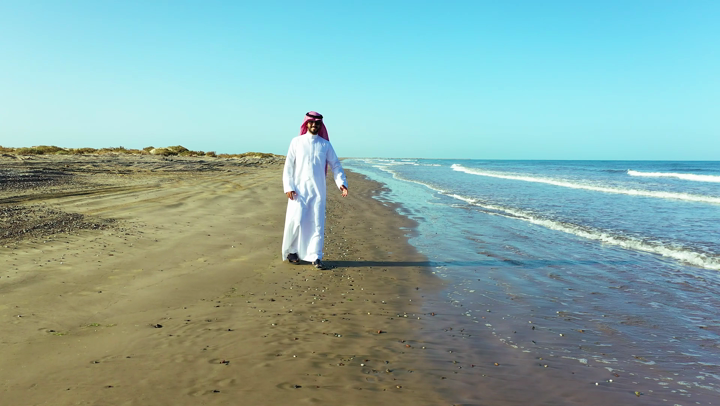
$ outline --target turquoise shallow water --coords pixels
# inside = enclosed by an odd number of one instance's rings
[[[501,305],[507,315],[502,322],[488,326],[500,340],[512,344],[513,336],[504,336],[502,331],[515,331],[532,321],[545,332],[575,339],[576,343],[514,344],[524,351],[554,351],[569,359],[637,377],[660,390],[695,401],[720,397],[720,182],[720,162],[423,160],[415,159],[347,159],[342,165],[389,186],[382,198],[402,204],[401,213],[418,221],[417,233],[410,242],[431,260],[435,272],[450,283],[444,295],[472,322],[483,324],[480,316],[490,304]]]

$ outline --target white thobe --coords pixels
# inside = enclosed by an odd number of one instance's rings
[[[286,158],[283,174],[283,185],[285,193],[292,191],[297,192],[293,200],[288,200],[282,247],[282,259],[286,260],[288,253],[297,253],[300,259],[311,262],[317,259],[322,259],[323,253],[326,197],[326,164],[331,168],[337,188],[343,186],[347,187],[347,180],[338,158],[330,142],[309,132],[294,138],[291,142]]]

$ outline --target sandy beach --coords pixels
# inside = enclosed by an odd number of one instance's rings
[[[11,406],[42,405],[356,405],[379,404],[416,405],[561,405],[652,404],[672,398],[673,393],[651,393],[638,377],[580,363],[563,355],[567,339],[548,328],[535,330],[535,323],[511,332],[505,320],[514,298],[485,305],[480,323],[469,318],[461,304],[448,301],[442,279],[434,275],[431,263],[407,242],[416,224],[399,214],[403,209],[384,199],[382,185],[349,171],[350,197],[343,199],[338,192],[328,196],[325,255],[329,270],[318,271],[309,264],[294,265],[281,261],[280,248],[286,201],[281,189],[283,157],[245,158],[160,157],[144,155],[14,156],[0,156],[0,404]],[[529,351],[515,343],[537,343],[557,348],[548,352]],[[536,321],[530,309],[526,319]],[[489,272],[480,265],[476,272]]]
[[[295,266],[280,260],[280,243],[286,199],[280,189],[281,159],[239,160],[165,158],[148,156],[3,157],[0,163],[4,176],[0,202],[2,221],[0,284],[0,395],[3,405],[202,405],[389,404],[448,404],[448,400],[429,382],[438,378],[422,372],[425,362],[415,354],[422,351],[420,306],[423,294],[437,288],[440,282],[428,273],[423,259],[407,244],[405,232],[413,224],[373,198],[379,185],[350,173],[351,197],[342,200],[333,193],[328,202],[326,261],[333,269],[319,272],[307,264]]]

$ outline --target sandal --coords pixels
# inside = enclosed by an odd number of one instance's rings
[[[320,259],[316,259],[312,264],[315,268],[322,270],[326,269],[326,267],[322,262]]]
[[[297,253],[291,253],[287,255],[287,257],[288,261],[293,264],[297,264],[301,261],[300,260],[298,256]]]

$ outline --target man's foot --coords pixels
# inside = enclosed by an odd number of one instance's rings
[[[321,270],[326,269],[325,265],[324,265],[320,259],[317,259],[312,263],[314,267]]]
[[[288,261],[293,264],[297,264],[301,261],[300,260],[298,256],[297,253],[291,253],[287,255],[287,257]]]

